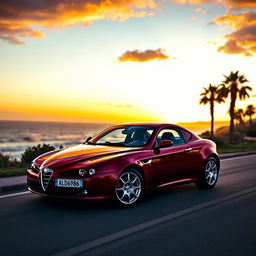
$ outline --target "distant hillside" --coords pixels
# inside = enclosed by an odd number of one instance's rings
[[[196,122],[189,122],[187,123],[185,122],[178,123],[176,124],[184,127],[192,131],[197,134],[200,134],[205,131],[210,130],[210,121],[200,121]],[[229,126],[229,121],[215,121],[214,124],[214,129],[225,126]]]

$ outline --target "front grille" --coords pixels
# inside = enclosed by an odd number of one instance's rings
[[[52,170],[48,168],[45,168],[41,170],[41,184],[44,191],[46,190],[50,180],[53,170]]]

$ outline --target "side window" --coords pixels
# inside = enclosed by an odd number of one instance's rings
[[[193,135],[189,132],[182,129],[181,130],[182,134],[185,140],[185,142],[189,142],[191,140],[192,136]]]
[[[166,128],[162,130],[161,130],[157,136],[155,143],[155,146],[158,146],[161,140],[170,140],[172,141],[174,145],[179,145],[184,144],[184,140],[179,131],[173,128]]]

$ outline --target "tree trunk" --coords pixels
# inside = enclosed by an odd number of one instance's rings
[[[251,118],[249,120],[250,128],[252,128],[252,115],[248,116]]]
[[[234,113],[235,109],[236,97],[236,91],[231,91],[231,98],[229,114],[230,114],[230,121],[229,138],[229,142],[231,143],[233,142],[234,130],[234,119],[235,115]]]
[[[211,122],[211,138],[215,137],[214,136],[214,102],[212,99],[210,102],[210,108]]]

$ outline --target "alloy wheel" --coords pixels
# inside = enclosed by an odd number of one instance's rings
[[[210,186],[214,185],[217,180],[218,176],[218,167],[215,159],[214,158],[210,158],[207,162],[205,168],[205,177],[206,181]]]
[[[141,194],[142,190],[142,181],[140,175],[134,172],[128,171],[120,175],[116,183],[115,191],[117,199],[118,199],[120,203],[127,205],[130,205],[136,202],[139,198]]]

